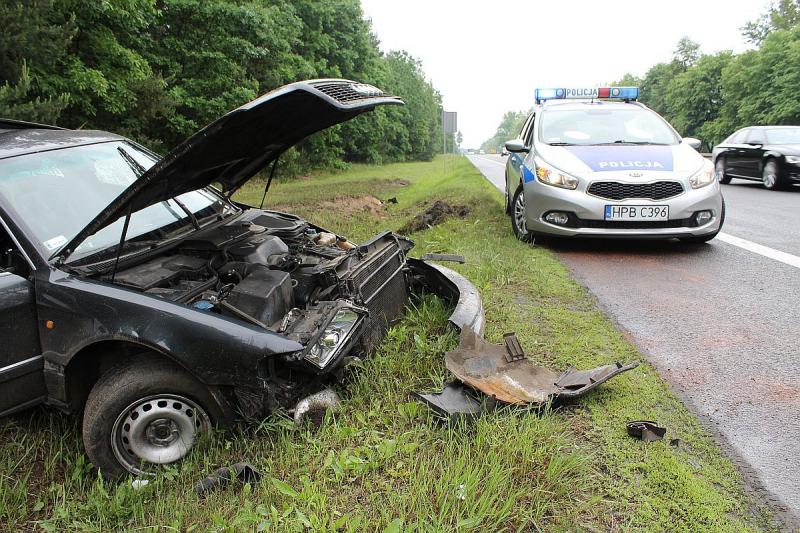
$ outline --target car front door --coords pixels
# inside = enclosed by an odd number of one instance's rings
[[[32,266],[11,236],[5,224],[0,224],[0,340],[0,417],[41,402],[47,397],[43,374],[43,360],[40,344],[35,303],[35,291],[34,284],[31,280]]]
[[[745,142],[749,133],[750,129],[743,129],[733,135],[725,144],[724,160],[727,174],[739,177],[744,175],[742,166],[745,150],[747,146]]]
[[[513,196],[520,181],[521,171],[522,164],[524,160],[525,154],[521,153],[510,152],[508,158],[506,166],[506,186],[509,197]],[[530,114],[520,132],[518,138],[522,140],[528,146],[530,135],[533,128],[534,114]]]
[[[761,166],[764,151],[763,147],[766,142],[763,130],[753,128],[750,130],[746,142],[742,150],[741,165],[741,170],[743,175],[750,178],[761,179]]]

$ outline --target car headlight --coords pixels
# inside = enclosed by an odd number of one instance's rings
[[[561,188],[573,190],[577,188],[578,184],[578,179],[563,172],[546,163],[541,159],[537,157],[534,159],[535,173],[538,180],[543,183]]]
[[[800,164],[800,156],[786,156],[785,158],[787,163],[794,164]]]
[[[324,368],[338,353],[345,345],[361,319],[361,315],[357,310],[347,307],[338,310],[332,319],[322,332],[315,342],[306,353],[304,357],[307,361],[320,368]]]
[[[710,162],[706,161],[698,172],[695,173],[690,179],[691,188],[696,189],[704,187],[712,183],[716,180],[716,175],[714,167]]]

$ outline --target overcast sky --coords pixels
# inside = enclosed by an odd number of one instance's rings
[[[769,0],[631,0],[627,2],[568,0],[541,1],[535,0],[502,1],[465,0],[361,0],[365,14],[371,21],[384,50],[403,49],[422,61],[426,75],[443,95],[445,110],[458,112],[459,129],[464,133],[464,147],[476,147],[493,134],[505,111],[530,109],[535,87],[596,86],[612,82],[628,72],[642,76],[652,64],[670,59],[678,40],[685,35],[700,43],[702,51],[708,53],[729,49],[739,52],[746,49],[739,28],[765,11]]]

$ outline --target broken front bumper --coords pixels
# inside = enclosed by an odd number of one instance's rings
[[[442,297],[456,307],[449,318],[449,322],[460,331],[471,330],[482,337],[485,325],[485,320],[482,299],[476,287],[463,276],[448,268],[416,259],[409,258],[407,263],[414,277],[418,279],[426,289]]]

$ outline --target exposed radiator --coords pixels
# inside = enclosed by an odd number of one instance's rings
[[[361,296],[360,303],[369,309],[369,316],[362,339],[362,346],[366,352],[373,351],[381,341],[391,323],[399,318],[403,313],[408,297],[408,290],[403,269],[405,262],[403,254],[396,242],[390,241],[362,266],[352,274],[351,280],[353,287]]]

